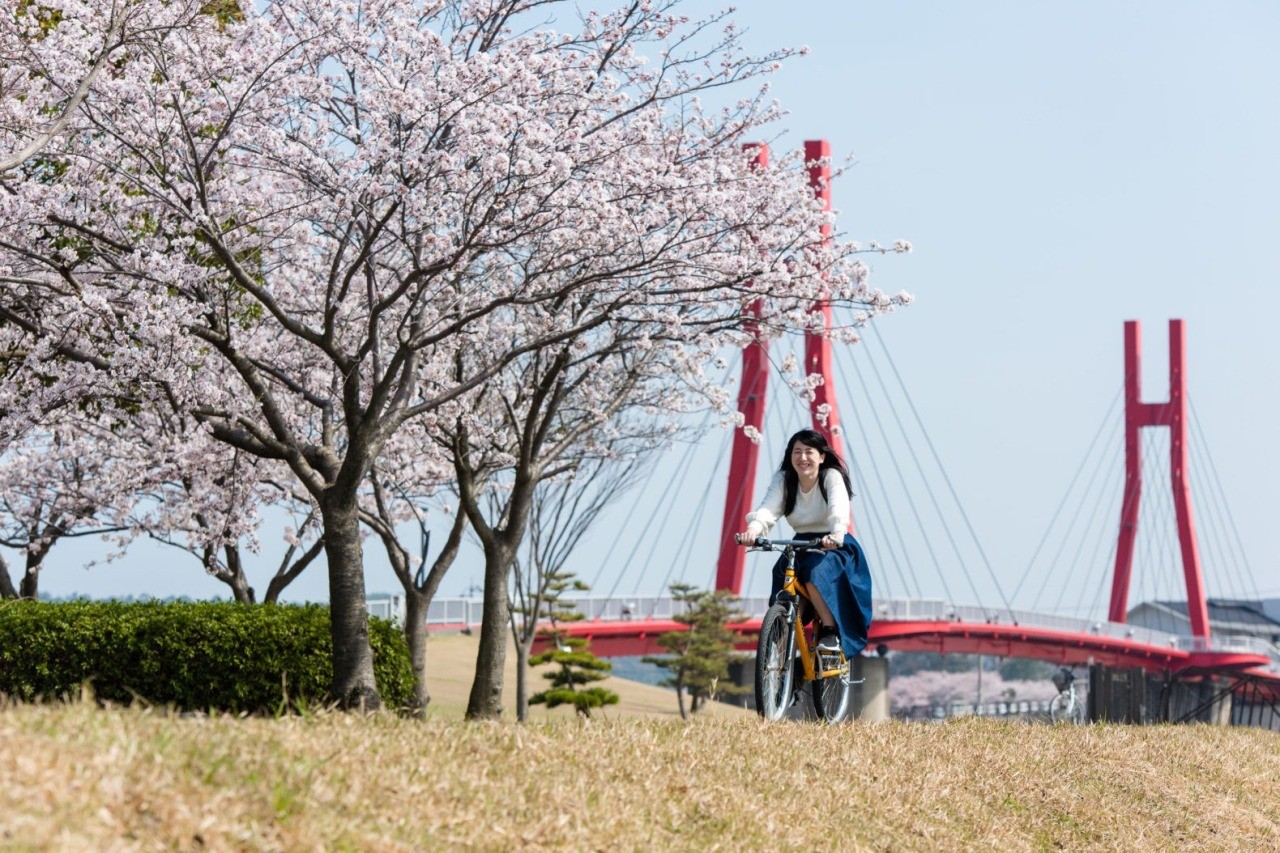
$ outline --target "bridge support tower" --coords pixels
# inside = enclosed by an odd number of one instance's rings
[[[1207,639],[1210,633],[1206,596],[1191,505],[1190,487],[1187,478],[1188,467],[1186,374],[1185,369],[1186,335],[1183,320],[1169,320],[1169,398],[1167,402],[1145,403],[1141,401],[1141,361],[1140,324],[1136,321],[1125,322],[1125,446],[1126,482],[1122,505],[1108,620],[1118,623],[1127,622],[1127,604],[1142,485],[1140,430],[1149,427],[1167,427],[1170,431],[1170,467],[1174,503],[1187,597],[1187,612],[1193,635]]]
[[[1108,619],[1119,624],[1126,621],[1142,486],[1141,429],[1169,428],[1171,484],[1187,599],[1187,614],[1193,636],[1207,641],[1210,635],[1207,601],[1192,510],[1188,473],[1186,353],[1186,330],[1182,319],[1169,320],[1169,396],[1166,402],[1148,403],[1141,400],[1141,329],[1137,320],[1124,323],[1125,369],[1125,460],[1126,474]],[[1191,718],[1215,724],[1226,724],[1230,721],[1231,699],[1217,680],[1202,677],[1185,680],[1174,678],[1156,679],[1141,670],[1118,670],[1097,665],[1090,670],[1089,719],[1139,723],[1169,721]]]
[[[755,324],[748,320],[745,327],[754,339],[744,348],[738,407],[744,418],[743,428],[734,433],[716,577],[716,589],[742,595],[746,551],[735,544],[734,535],[745,527],[745,515],[753,509],[754,486],[759,458],[759,444],[749,434],[763,431],[769,365],[767,341],[761,337]],[[843,458],[844,452],[834,384],[831,341],[823,332],[808,331],[806,335],[804,367],[807,374],[822,376],[822,382],[815,389],[810,408],[813,428],[825,435],[832,448]],[[825,140],[805,141],[805,158],[810,186],[826,211],[831,209],[830,143]],[[770,148],[763,144],[751,144],[745,150],[756,168],[768,168]],[[822,314],[824,331],[830,329],[832,322],[831,305],[822,300],[813,306],[813,311]],[[830,239],[831,225],[823,226],[822,239]],[[753,305],[749,313],[758,314],[759,305]],[[851,518],[849,529],[854,530]]]

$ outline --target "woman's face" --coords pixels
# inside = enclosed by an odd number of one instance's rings
[[[791,451],[791,464],[802,478],[816,477],[820,467],[824,454],[820,451],[797,440]]]

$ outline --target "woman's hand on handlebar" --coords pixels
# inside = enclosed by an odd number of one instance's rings
[[[832,534],[826,534],[820,541],[820,548],[823,550],[833,550],[839,548],[842,543]]]

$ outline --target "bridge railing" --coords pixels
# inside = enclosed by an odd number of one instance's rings
[[[622,597],[583,596],[579,597],[565,597],[564,602],[573,605],[587,620],[614,621],[641,620],[647,619],[668,620],[684,611],[684,605],[670,596],[632,596]],[[478,598],[436,598],[430,604],[426,619],[427,626],[474,626],[481,622],[483,601]],[[738,599],[738,606],[748,619],[762,617],[768,606],[768,596],[749,596]]]
[[[1031,611],[970,605],[956,605],[940,599],[891,599],[876,599],[873,605],[874,618],[901,621],[927,621],[1017,625],[1089,634],[1139,642],[1165,647],[1175,647],[1179,638],[1173,634],[1137,626]]]
[[[884,598],[873,601],[873,618],[887,620],[979,623],[1029,626],[1131,641],[1193,652],[1230,652],[1262,655],[1270,659],[1274,670],[1280,672],[1280,649],[1260,638],[1244,637],[1188,637],[1138,626],[1038,612],[970,605],[956,605],[941,599]],[[587,620],[618,621],[653,619],[669,620],[683,611],[685,605],[668,595],[658,596],[592,596],[566,597]],[[479,598],[436,598],[430,604],[426,620],[428,627],[458,626],[469,627],[481,623],[483,601]],[[768,606],[768,596],[747,596],[739,599],[739,608],[749,619],[762,617]]]
[[[1259,637],[1213,636],[1206,638],[1190,636],[1182,636],[1177,638],[1176,648],[1195,653],[1204,653],[1208,652],[1256,654],[1268,657],[1272,661],[1271,668],[1280,672],[1280,648]]]

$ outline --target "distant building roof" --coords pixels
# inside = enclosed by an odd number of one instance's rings
[[[1269,599],[1263,599],[1260,603],[1264,612],[1269,618],[1280,621],[1280,598],[1271,598]]]
[[[1263,628],[1280,630],[1280,622],[1268,616],[1261,601],[1249,600],[1212,599],[1207,600],[1210,623],[1221,621],[1242,624],[1255,625]],[[1157,603],[1186,616],[1187,603],[1183,601],[1158,601]]]
[[[1261,600],[1208,599],[1207,604],[1210,626],[1215,631],[1229,633],[1239,633],[1270,637],[1280,635],[1280,620],[1269,616]],[[1156,600],[1139,604],[1129,612],[1133,614],[1144,608],[1153,608],[1168,614],[1180,623],[1189,621],[1187,614],[1187,603],[1182,601]]]

